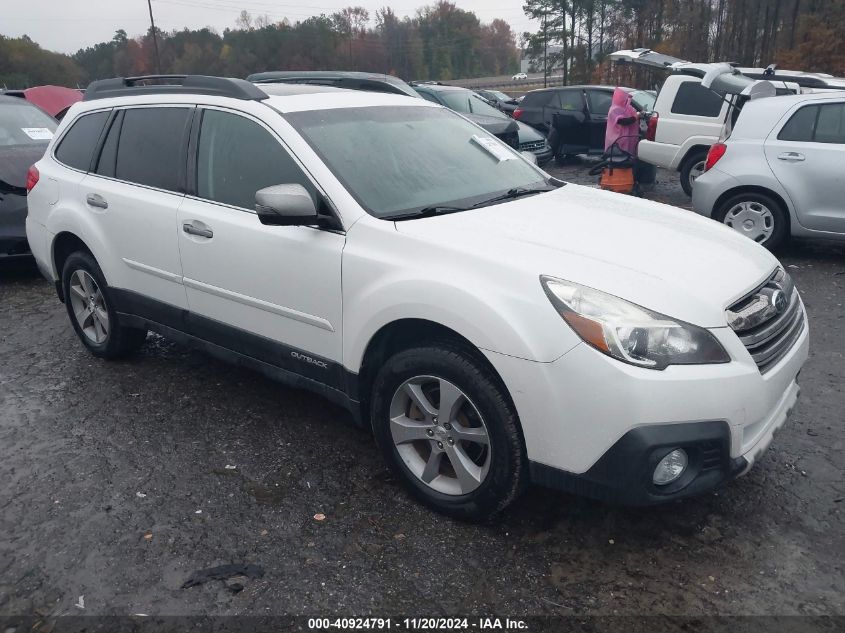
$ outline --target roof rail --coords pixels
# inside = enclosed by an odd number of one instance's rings
[[[268,98],[267,94],[251,83],[242,79],[199,75],[146,75],[148,76],[110,78],[91,82],[85,91],[84,101],[122,96],[156,94],[196,94],[220,96],[246,100],[262,100]]]

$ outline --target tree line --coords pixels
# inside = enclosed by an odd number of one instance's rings
[[[644,47],[694,62],[721,61],[736,62],[744,66],[763,67],[776,62],[781,68],[845,75],[845,0],[525,0],[523,11],[542,25],[537,32],[523,34],[522,40],[536,70],[553,67],[555,76],[563,75],[563,83],[619,81],[619,74],[638,74],[643,83],[643,73],[614,69],[605,59],[609,53],[621,49]],[[547,44],[556,45],[554,53],[546,56]]]
[[[483,24],[473,12],[460,9],[452,2],[440,0],[435,4],[421,8],[413,16],[400,18],[391,8],[379,9],[373,17],[364,7],[350,7],[329,15],[324,14],[293,23],[287,20],[272,22],[265,16],[252,16],[243,10],[235,26],[220,33],[208,28],[165,32],[151,30],[137,37],[130,37],[125,30],[118,30],[110,41],[98,43],[69,56],[43,50],[27,37],[13,39],[0,36],[0,87],[18,88],[47,83],[77,86],[98,78],[152,74],[208,74],[239,77],[266,70],[358,70],[391,74],[410,80],[423,79],[441,80],[513,73],[518,70],[520,57],[514,32],[503,19]]]

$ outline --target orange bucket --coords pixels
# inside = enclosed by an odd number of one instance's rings
[[[609,190],[614,192],[628,194],[633,191],[635,182],[633,168],[604,168],[601,175],[600,182],[600,189]]]

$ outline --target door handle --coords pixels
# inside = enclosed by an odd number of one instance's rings
[[[778,155],[778,159],[782,161],[789,162],[801,162],[806,160],[806,157],[804,155],[797,152],[786,152]]]
[[[109,208],[108,207],[108,203],[100,194],[90,193],[86,196],[86,201],[89,206],[105,209]]]
[[[213,231],[209,228],[202,228],[195,226],[191,223],[183,223],[183,231],[188,234],[206,238],[213,238]]]

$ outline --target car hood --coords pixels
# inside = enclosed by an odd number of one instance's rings
[[[20,193],[21,191],[25,192],[26,176],[29,168],[43,156],[48,144],[48,142],[25,145],[4,146],[0,147],[0,189],[11,190]]]
[[[506,117],[497,117],[468,113],[462,113],[463,116],[472,121],[494,135],[498,136],[507,133],[519,131],[515,121]]]
[[[443,249],[485,260],[481,263],[495,279],[502,266],[522,271],[528,284],[537,284],[536,291],[540,291],[539,275],[547,274],[601,290],[671,317],[704,327],[726,327],[725,309],[765,280],[779,264],[763,247],[716,222],[678,208],[568,183],[558,190],[476,210],[396,223],[397,230]]]
[[[540,141],[544,141],[545,137],[532,127],[526,124],[517,121],[519,138],[520,144]]]

